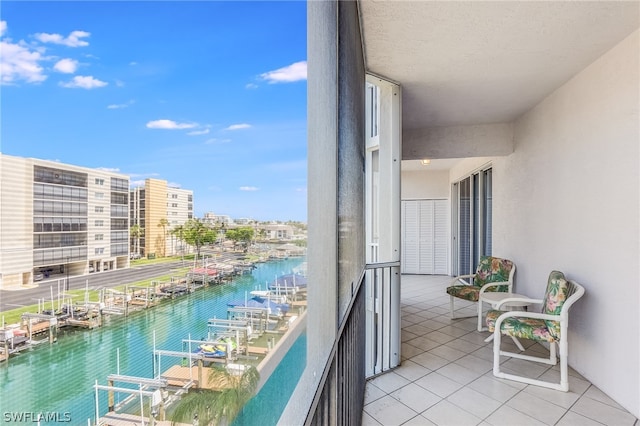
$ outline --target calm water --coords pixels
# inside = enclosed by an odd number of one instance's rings
[[[72,424],[86,424],[89,417],[93,421],[95,410],[95,393],[92,387],[97,379],[99,384],[106,385],[106,376],[117,372],[117,351],[119,347],[120,374],[151,378],[153,373],[152,355],[154,330],[157,349],[181,351],[182,347],[181,339],[187,339],[190,332],[192,339],[199,339],[207,335],[206,320],[213,317],[226,318],[227,301],[245,298],[245,292],[260,286],[264,289],[265,283],[301,264],[303,259],[283,260],[261,264],[249,275],[239,277],[232,283],[221,286],[210,287],[142,312],[135,313],[126,318],[114,317],[101,328],[89,331],[80,331],[59,333],[58,342],[51,345],[44,343],[38,347],[11,358],[8,366],[0,364],[0,424],[7,412],[48,412],[69,413]],[[105,414],[107,407],[107,392],[99,391],[101,414]],[[173,364],[179,363],[181,359],[162,357],[162,371]]]

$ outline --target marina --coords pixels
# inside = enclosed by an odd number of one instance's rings
[[[164,402],[171,402],[170,393],[176,398],[190,389],[205,385],[207,372],[214,365],[221,364],[240,371],[243,365],[257,365],[286,330],[288,324],[304,309],[304,305],[290,306],[288,315],[250,306],[227,306],[230,301],[249,300],[249,293],[263,287],[275,277],[289,272],[303,263],[304,258],[289,258],[260,264],[250,273],[245,272],[220,285],[187,288],[181,296],[173,299],[165,284],[163,291],[170,297],[154,297],[162,287],[157,283],[146,288],[131,287],[121,294],[115,294],[108,308],[115,312],[136,299],[143,307],[139,311],[101,316],[101,326],[86,330],[75,327],[56,328],[55,337],[56,343],[42,344],[13,355],[5,367],[0,364],[0,410],[49,411],[65,411],[71,414],[74,423],[93,421],[97,415],[95,405],[98,400],[98,413],[101,418],[112,408],[119,407],[123,415],[140,415],[140,410],[127,405],[128,399],[142,399],[143,412],[149,412],[154,401],[154,389],[148,384],[117,383],[110,378],[124,376],[147,380],[164,380],[167,384]],[[226,337],[234,341],[234,347],[214,356],[201,349]],[[175,288],[182,284],[177,281],[169,284]],[[38,318],[38,323],[45,323],[45,318]],[[74,321],[85,321],[74,315]],[[48,324],[51,329],[51,315]]]

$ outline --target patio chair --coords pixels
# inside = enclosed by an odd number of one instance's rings
[[[511,292],[513,285],[513,279],[516,267],[512,261],[496,257],[488,256],[482,256],[478,264],[475,274],[463,275],[454,278],[449,287],[445,290],[450,296],[450,314],[452,319],[471,317],[476,315],[459,316],[455,317],[454,299],[457,298],[477,303],[478,307],[477,313],[478,319],[478,331],[482,331],[482,304],[477,302],[479,302],[480,294],[486,292]],[[470,283],[463,280],[470,279]]]
[[[486,323],[490,331],[494,333],[494,355],[493,374],[497,377],[545,387],[566,392],[569,390],[568,375],[568,315],[570,307],[585,293],[584,288],[573,280],[567,280],[562,272],[552,271],[549,277],[544,299],[527,299],[531,304],[542,304],[542,312],[504,311],[492,310],[487,313]],[[557,365],[556,343],[559,347],[560,365],[560,382],[557,383],[505,373],[500,370],[500,355],[553,365]],[[501,335],[549,343],[549,358],[527,355],[501,350]],[[499,305],[508,304],[510,300],[506,299]]]

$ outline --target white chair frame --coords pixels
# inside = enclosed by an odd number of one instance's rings
[[[572,280],[568,280],[570,284],[569,296],[564,302],[559,315],[552,315],[535,312],[513,311],[506,312],[498,317],[495,324],[493,349],[494,353],[493,374],[496,377],[553,389],[565,392],[569,391],[568,374],[568,313],[572,304],[582,297],[585,291],[584,287]],[[549,358],[544,358],[501,350],[501,325],[508,317],[531,318],[556,321],[560,323],[560,339],[555,342],[549,343]],[[556,365],[558,361],[557,356],[556,343],[559,347],[560,367],[560,382],[558,383],[535,379],[502,372],[500,368],[500,356],[505,356],[552,365]],[[500,306],[507,304],[511,301],[526,301],[532,304],[541,304],[545,301],[538,299],[511,298],[502,300],[496,308],[500,310]]]
[[[450,315],[451,319],[468,318],[477,316],[477,330],[481,331],[485,330],[482,324],[482,314],[483,306],[481,300],[481,295],[489,288],[496,286],[508,285],[507,294],[512,292],[514,278],[516,267],[515,263],[513,263],[509,276],[508,281],[502,282],[494,282],[488,283],[481,287],[479,291],[479,300],[476,302],[478,306],[477,313],[478,314],[462,316],[455,316],[454,299],[457,298],[450,294]],[[448,286],[459,285],[473,285],[463,280],[467,278],[474,279],[477,274],[471,274],[458,276],[453,279]]]

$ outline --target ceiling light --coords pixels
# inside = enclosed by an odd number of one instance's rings
[[[422,163],[420,164],[425,165],[429,165],[431,161],[430,159],[423,159],[419,161]]]

